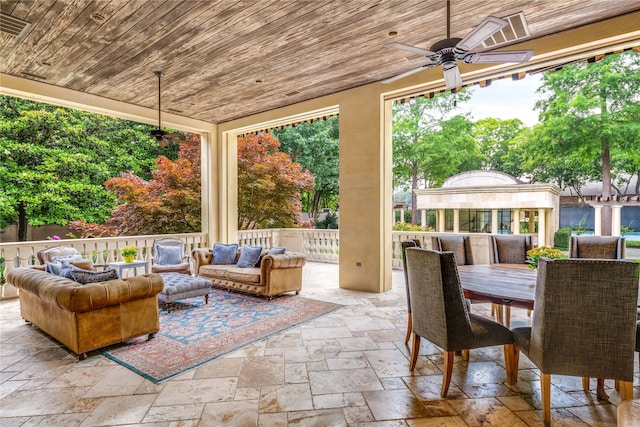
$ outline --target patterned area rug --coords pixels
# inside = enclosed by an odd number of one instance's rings
[[[286,295],[269,300],[242,294],[232,293],[212,288],[209,298],[209,303],[205,305],[203,297],[186,299],[174,304],[170,314],[164,306],[160,310],[160,330],[152,340],[147,340],[146,335],[109,348],[102,352],[107,357],[157,383],[194,368],[242,347],[340,308],[341,305],[304,298],[299,296]]]

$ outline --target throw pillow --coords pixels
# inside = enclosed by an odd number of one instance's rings
[[[248,245],[244,245],[241,249],[240,257],[236,265],[241,268],[250,268],[255,267],[262,253],[262,247]]]
[[[84,284],[102,282],[110,280],[118,279],[117,272],[113,269],[107,269],[103,271],[96,272],[92,271],[88,271],[77,268],[70,271],[70,278],[75,281],[79,283]]]
[[[45,271],[48,273],[56,275],[60,275],[60,271],[62,266],[62,264],[58,262],[46,262],[45,265]]]
[[[67,261],[72,265],[84,270],[93,271],[94,267],[94,265],[92,261],[87,259],[83,259],[79,260],[71,260]]]
[[[273,247],[268,251],[268,255],[275,255],[284,254],[286,250],[286,248],[282,247]]]
[[[170,246],[156,245],[155,249],[156,253],[155,263],[161,265],[176,265],[182,263],[182,256],[183,258],[182,249],[180,246]]]
[[[238,244],[231,244],[215,243],[213,247],[213,256],[211,264],[235,264],[238,248]]]
[[[60,262],[61,266],[58,275],[65,278],[73,280],[70,274],[73,269],[78,269],[80,268],[74,266],[67,260],[63,260]]]
[[[82,261],[83,259],[81,254],[75,254],[71,255],[67,255],[57,256],[53,257],[51,261],[54,262],[60,262],[64,260],[67,261]]]

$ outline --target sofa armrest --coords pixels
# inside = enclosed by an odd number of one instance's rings
[[[271,255],[268,254],[263,256],[261,264],[261,274],[265,274],[274,269],[297,268],[304,266],[307,259],[307,255],[303,253],[288,251],[283,254]]]
[[[197,248],[192,251],[192,255],[194,270],[194,274],[197,275],[199,274],[199,269],[201,265],[206,265],[210,264],[213,257],[213,250],[210,248]]]
[[[50,302],[65,310],[73,312],[86,312],[99,308],[154,296],[163,290],[164,286],[162,278],[159,274],[151,274],[88,284],[84,285],[62,277],[53,275],[37,269],[25,268],[17,268],[8,273],[7,278],[8,282],[22,291],[31,293],[39,298]]]

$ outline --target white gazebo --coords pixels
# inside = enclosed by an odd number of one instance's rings
[[[417,209],[436,210],[436,231],[441,232],[466,233],[521,234],[520,224],[524,219],[529,221],[528,233],[537,235],[537,245],[552,245],[555,230],[559,227],[559,202],[560,188],[554,184],[531,184],[523,182],[505,173],[479,170],[461,173],[446,180],[441,187],[415,190],[417,198]],[[537,233],[535,227],[537,217]]]

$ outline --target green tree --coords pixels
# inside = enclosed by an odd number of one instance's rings
[[[104,189],[103,182],[125,170],[151,178],[151,169],[155,167],[153,160],[162,152],[175,153],[176,149],[162,150],[149,135],[150,126],[81,111],[54,106],[2,95],[0,99],[0,229],[17,222],[19,241],[26,240],[27,224],[34,226],[49,224],[66,225],[70,220],[81,219],[93,222],[105,221],[115,204],[115,198]]]
[[[610,198],[612,194],[612,182],[617,175],[631,175],[638,174],[640,154],[640,113],[640,55],[631,52],[606,56],[603,60],[593,63],[579,63],[568,65],[557,71],[543,74],[543,86],[539,90],[545,97],[535,105],[541,110],[540,124],[536,129],[535,143],[545,146],[541,149],[561,160],[567,160],[566,168],[571,168],[578,161],[573,158],[582,159],[585,165],[578,170],[591,180],[601,180],[603,184],[603,198]],[[605,204],[602,213],[603,234],[611,235],[611,207]],[[537,162],[544,169],[544,159]]]
[[[152,179],[148,181],[130,173],[123,173],[121,177],[111,178],[105,182],[105,188],[116,196],[118,203],[105,223],[97,224],[79,220],[70,222],[71,228],[83,237],[185,233],[201,231],[201,209],[200,136],[195,134],[187,134],[185,140],[180,147],[178,159],[174,161],[164,156],[159,156],[155,161],[157,168],[152,171]]]
[[[473,132],[473,136],[479,146],[479,151],[484,158],[483,163],[483,169],[499,171],[517,177],[522,176],[522,152],[519,146],[521,140],[520,136],[528,130],[520,119],[508,119],[504,120],[493,118],[486,118],[476,121],[474,127]]]
[[[301,190],[310,191],[314,185],[314,177],[299,164],[292,161],[289,155],[279,151],[280,143],[271,134],[260,134],[238,138],[238,229],[248,229],[277,227],[288,228],[293,227],[301,222]]]
[[[421,181],[428,186],[438,186],[448,177],[458,172],[480,166],[478,152],[471,136],[471,123],[466,117],[458,116],[448,119],[458,102],[463,102],[469,99],[469,93],[465,91],[454,95],[448,93],[440,94],[432,98],[424,97],[415,98],[406,103],[394,105],[393,110],[393,175],[395,188],[410,189],[412,193],[412,206],[416,207],[416,197],[412,190],[418,189]],[[416,209],[412,209],[412,224],[418,223]]]
[[[289,154],[292,160],[311,172],[315,177],[315,187],[309,191],[302,191],[303,210],[309,212],[314,221],[318,220],[319,212],[324,208],[333,208],[337,207],[339,188],[339,119],[336,115],[326,120],[317,120],[311,123],[302,123],[296,126],[287,126],[280,130],[276,130],[272,133],[281,142],[280,151]]]

